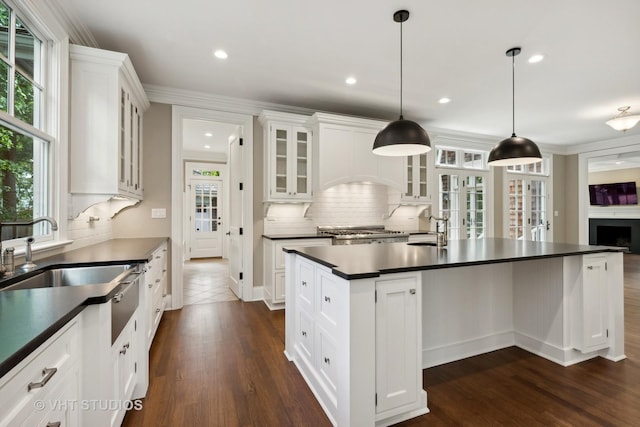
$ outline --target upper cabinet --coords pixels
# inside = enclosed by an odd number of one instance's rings
[[[403,202],[412,203],[418,203],[431,202],[431,196],[428,184],[428,175],[429,153],[422,154],[404,157],[405,161],[405,180],[406,186],[401,198]]]
[[[315,113],[311,119],[316,141],[314,151],[314,189],[322,190],[335,185],[350,182],[372,182],[390,186],[402,192],[406,191],[406,184],[404,175],[405,157],[391,157],[379,156],[372,153],[373,143],[378,132],[386,126],[387,122],[321,113]]]
[[[149,102],[129,58],[126,54],[79,46],[70,45],[71,112],[70,135],[70,191],[74,198],[82,200],[81,204],[89,205],[113,196],[123,196],[130,199],[141,200],[143,196],[142,169],[142,120],[144,111],[149,107]],[[84,207],[73,206],[75,214]]]
[[[259,118],[264,130],[264,135],[266,151],[265,156],[265,178],[264,201],[281,201],[286,200],[304,202],[311,201],[312,195],[312,170],[311,159],[313,142],[311,130],[304,125],[309,117],[292,114],[264,111]]]

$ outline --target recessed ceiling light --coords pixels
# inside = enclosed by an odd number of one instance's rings
[[[223,59],[227,59],[228,57],[228,55],[226,51],[222,50],[216,50],[215,52],[214,50],[214,55],[216,58]]]
[[[355,77],[351,76],[345,80],[346,84],[351,85],[353,85],[357,83],[357,79]]]
[[[205,150],[206,149],[210,149],[212,147],[209,145],[204,145]]]
[[[544,55],[540,54],[534,54],[536,55],[532,55],[528,60],[529,63],[536,63],[541,61],[544,59]]]
[[[618,165],[622,164],[624,162],[622,161],[616,161],[615,164]]]
[[[438,100],[438,102],[441,104],[445,104],[451,102],[451,99],[447,97],[443,97]]]
[[[211,137],[214,135],[210,132],[206,132],[204,135],[207,137]]]

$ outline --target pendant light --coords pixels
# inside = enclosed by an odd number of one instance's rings
[[[542,156],[538,147],[534,142],[527,138],[516,136],[515,131],[515,58],[521,51],[521,47],[515,47],[506,51],[506,56],[512,58],[512,134],[510,138],[505,139],[500,142],[491,150],[488,161],[488,164],[492,166],[506,166],[528,164],[538,162],[542,160]]]
[[[431,149],[430,141],[427,133],[417,122],[403,119],[402,109],[402,24],[408,20],[409,16],[409,12],[405,10],[401,10],[394,13],[393,17],[394,21],[400,23],[400,114],[399,119],[389,124],[377,134],[373,146],[373,153],[378,155],[387,156],[407,156],[425,153]]]
[[[612,119],[605,123],[616,130],[624,132],[634,127],[640,120],[640,115],[636,114],[632,115],[628,113],[630,106],[626,106],[618,108],[619,114]]]

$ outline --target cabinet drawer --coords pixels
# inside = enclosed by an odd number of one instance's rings
[[[326,328],[330,328],[331,331],[335,331],[338,323],[340,300],[338,285],[334,280],[333,275],[324,271],[318,270],[316,285],[318,316],[319,319]]]
[[[326,390],[334,401],[336,397],[337,389],[337,367],[338,363],[337,346],[331,334],[322,327],[318,326],[316,331],[317,335],[317,355],[316,366]]]
[[[0,380],[0,426],[15,425],[17,420],[34,411],[33,403],[37,400],[52,398],[50,394],[73,368],[79,356],[79,328],[77,318],[71,321],[30,355],[20,364]]]
[[[309,314],[303,311],[299,311],[298,315],[299,319],[299,322],[296,340],[301,354],[307,359],[308,363],[312,363],[313,359],[313,336],[314,338],[313,329],[313,321]]]
[[[296,292],[302,307],[311,313],[314,311],[314,272],[315,270],[313,265],[304,261],[300,261],[297,265],[296,286],[298,288]]]

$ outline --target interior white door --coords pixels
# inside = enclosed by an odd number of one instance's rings
[[[228,253],[229,261],[229,287],[235,293],[238,298],[242,299],[243,234],[243,214],[242,191],[239,187],[243,181],[243,155],[242,151],[241,138],[237,137],[230,142],[229,151],[229,176],[230,182],[228,231],[229,239],[229,249]]]
[[[190,258],[218,257],[222,256],[223,239],[222,238],[222,220],[223,184],[222,180],[206,179],[192,179],[190,183],[191,194],[190,217],[191,236],[190,245],[191,251]]]

